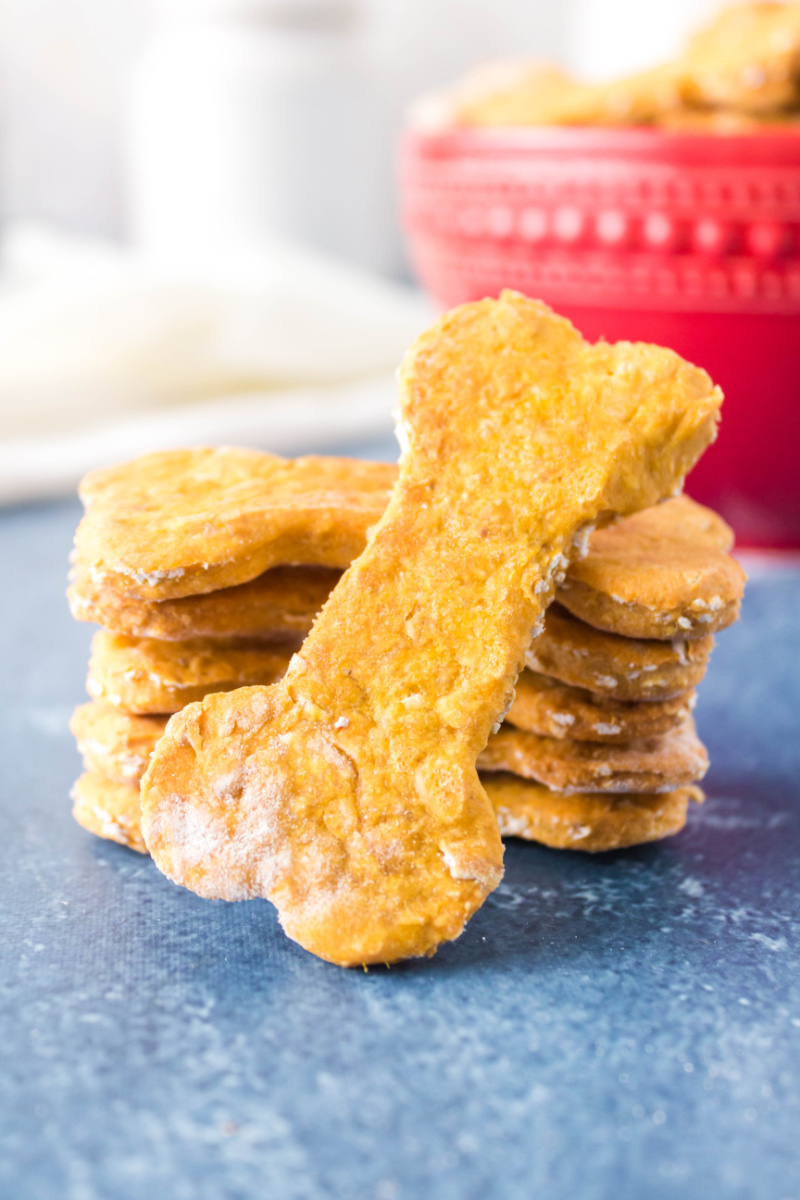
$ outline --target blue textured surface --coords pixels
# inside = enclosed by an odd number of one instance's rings
[[[221,1200],[518,1200],[659,1200],[669,1198],[796,1200],[800,1195],[800,684],[800,572],[772,570],[750,582],[744,622],[722,636],[701,694],[698,722],[711,751],[710,798],[680,837],[654,847],[594,859],[511,843],[505,880],[461,938],[429,961],[363,973],[326,966],[285,939],[267,902],[230,905],[203,901],[165,881],[149,861],[84,833],[71,821],[68,791],[80,765],[65,723],[82,692],[91,629],[71,623],[63,598],[65,559],[79,509],[63,504],[0,517],[2,672],[0,676],[3,868],[0,878],[0,1186],[1,1200]]]

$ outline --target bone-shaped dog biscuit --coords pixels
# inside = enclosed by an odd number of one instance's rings
[[[559,602],[579,618],[602,630],[632,638],[699,638],[731,625],[737,618],[746,576],[739,563],[727,553],[733,541],[732,531],[717,514],[682,495],[632,516],[615,526],[595,531],[591,539],[591,550],[584,559],[574,562],[558,593]]]
[[[95,772],[89,771],[81,776],[74,785],[71,794],[73,801],[73,817],[82,827],[99,837],[117,842],[141,853],[148,853],[141,831],[141,812],[138,788],[129,784],[114,782]]]
[[[164,450],[125,465],[91,472],[83,481],[79,492],[88,512],[75,533],[76,560],[95,582],[143,599],[167,599],[209,592],[240,584],[279,564],[310,564],[344,568],[362,551],[368,529],[383,513],[395,478],[395,467],[351,459],[312,457],[289,460],[255,451],[230,449]]]
[[[694,707],[695,693],[691,691],[670,700],[659,702],[633,703],[602,699],[583,689],[575,688],[527,669],[517,679],[515,700],[506,716],[506,722],[520,729],[548,737],[603,743],[619,743],[662,734],[686,720]]]
[[[226,643],[197,639],[180,642],[163,642],[156,639],[130,638],[99,631],[93,639],[87,690],[92,697],[106,701],[126,711],[144,714],[177,712],[190,702],[201,700],[210,692],[228,691],[245,686],[275,682],[283,676],[291,658],[291,648],[283,643],[276,644],[241,642]]]
[[[285,932],[312,952],[338,964],[384,962],[433,952],[442,941],[455,937],[502,876],[502,852],[495,817],[475,771],[476,759],[511,694],[529,639],[548,602],[581,526],[651,504],[673,491],[714,434],[721,395],[705,374],[669,351],[642,345],[592,345],[542,304],[508,292],[498,300],[467,305],[445,316],[415,343],[400,370],[401,422],[408,443],[390,503],[361,556],[342,577],[281,684],[209,697],[172,718],[142,782],[143,831],[160,870],[202,895],[230,899],[266,896],[276,903]]]
[[[713,636],[709,635],[690,641],[679,639],[672,641],[635,639],[601,631],[575,618],[557,604],[548,610],[541,635],[533,640],[526,655],[526,663],[534,671],[557,679],[572,686],[588,690],[600,697],[629,702],[663,701],[683,695],[702,680],[713,645]]]
[[[78,572],[67,592],[72,613],[76,619],[96,622],[111,632],[129,636],[175,641],[197,638],[263,638],[273,640],[305,636],[340,576],[341,571],[320,566],[284,567],[268,570],[247,583],[211,592],[161,601],[143,600],[94,583],[84,570]]]
[[[708,754],[697,736],[692,718],[688,717],[682,725],[656,737],[641,739],[625,744],[610,745],[545,737],[504,725],[490,740],[478,760],[479,770],[510,772],[523,778],[532,779],[554,790],[562,792],[664,792],[699,781],[708,769]]]
[[[593,853],[610,851],[664,838],[678,833],[685,825],[689,800],[703,803],[704,797],[700,788],[686,787],[664,794],[645,794],[607,795],[600,793],[557,793],[540,784],[509,774],[483,775],[482,780],[495,810],[502,837],[513,836],[542,843],[552,848],[576,850]]]
[[[97,700],[77,707],[69,723],[88,772],[106,777],[110,781],[138,786],[158,739],[162,736],[168,720],[167,715],[140,715],[124,711],[104,700]]]

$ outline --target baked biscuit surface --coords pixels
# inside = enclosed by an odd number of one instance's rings
[[[96,772],[89,770],[78,779],[72,789],[73,817],[83,828],[99,837],[117,842],[145,855],[147,851],[141,832],[141,814],[138,788],[129,784],[115,782]]]
[[[689,641],[679,638],[670,641],[624,637],[597,629],[573,616],[558,604],[548,610],[542,632],[532,640],[526,656],[526,663],[533,670],[577,688],[585,689],[599,697],[625,702],[665,701],[679,697],[698,684],[703,677],[713,645],[713,636],[708,635]]]
[[[639,703],[600,699],[587,690],[562,684],[558,681],[525,669],[518,678],[515,691],[515,699],[505,719],[508,724],[542,736],[602,743],[617,743],[662,734],[686,720],[694,707],[695,694],[692,690],[668,701]]]
[[[401,420],[408,444],[392,499],[361,557],[345,572],[281,684],[210,697],[171,718],[142,783],[143,830],[148,847],[161,871],[202,895],[231,899],[264,895],[275,901],[285,931],[313,953],[344,966],[430,953],[456,935],[502,877],[502,850],[494,816],[474,764],[508,699],[531,633],[549,601],[581,526],[645,506],[672,492],[714,434],[721,396],[704,374],[668,351],[642,345],[588,346],[574,329],[540,303],[507,292],[499,300],[467,305],[445,316],[413,345],[400,372]]]
[[[272,683],[283,677],[291,657],[291,647],[283,643],[274,644],[238,641],[226,643],[210,639],[192,639],[182,642],[167,642],[156,639],[127,637],[100,631],[93,638],[87,689],[92,697],[135,714],[176,713],[188,703],[199,700],[212,691],[227,691],[257,683]]]
[[[79,489],[87,511],[74,537],[78,565],[94,582],[143,599],[164,600],[213,591],[247,582],[274,565],[307,564],[344,568],[361,552],[369,528],[382,514],[395,478],[395,466],[340,458],[312,457],[290,460],[252,450],[223,448],[165,451],[144,456],[122,465],[89,473]]]
[[[549,738],[506,726],[493,735],[478,761],[480,770],[510,772],[522,778],[532,779],[558,792],[660,793],[693,783],[703,777],[708,767],[707,752],[697,736],[690,716],[682,725],[656,737],[641,739],[625,744],[613,745]]]
[[[559,591],[559,602],[576,616],[600,629],[632,638],[698,638],[726,627],[737,618],[746,576],[739,563],[727,553],[733,541],[732,531],[718,515],[683,495],[631,516],[615,526],[593,532],[586,557],[573,563]]]
[[[611,851],[675,835],[685,826],[689,800],[703,803],[703,793],[697,787],[684,787],[668,793],[654,795],[632,793],[622,796],[609,796],[597,793],[556,793],[539,784],[508,774],[483,776],[483,781],[495,809],[502,837],[514,836],[542,843],[552,848],[578,850],[594,853]]]
[[[689,83],[689,97],[694,104],[726,107],[755,114],[796,108],[800,91],[800,3],[760,3],[751,1],[725,7],[710,24],[696,33],[689,43],[684,61]]]
[[[184,640],[192,638],[262,638],[266,640],[305,635],[339,577],[340,571],[319,566],[275,567],[246,584],[172,600],[150,601],[137,598],[94,583],[86,572],[77,572],[67,592],[72,614],[77,620],[96,622],[108,631],[128,636],[153,638],[163,640]]]

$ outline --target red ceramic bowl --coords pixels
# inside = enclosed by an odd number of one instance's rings
[[[423,284],[443,307],[496,294],[506,286],[542,299],[572,320],[588,339],[643,340],[667,345],[706,369],[727,394],[720,437],[692,474],[688,490],[729,519],[741,544],[800,548],[800,135],[781,132],[730,136],[667,133],[650,129],[540,128],[519,130],[467,130],[406,135],[401,161],[404,216],[413,262]]]

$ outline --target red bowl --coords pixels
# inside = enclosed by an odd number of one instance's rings
[[[734,136],[677,134],[650,129],[537,128],[408,133],[403,144],[401,166],[404,219],[414,265],[423,284],[442,307],[493,295],[508,287],[542,299],[570,318],[588,339],[641,340],[667,345],[706,369],[726,394],[721,436],[692,474],[689,491],[727,517],[742,544],[800,548],[800,135],[775,132]]]

